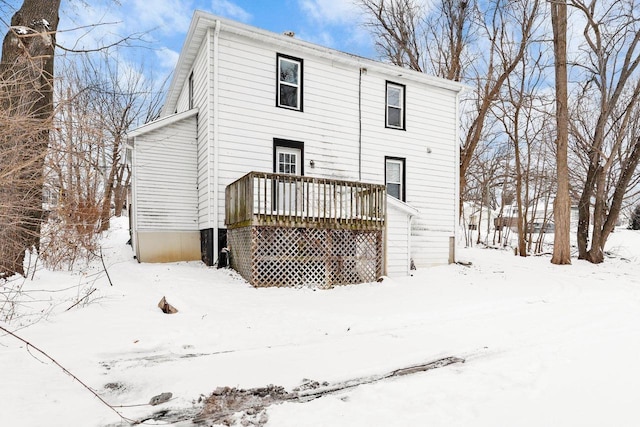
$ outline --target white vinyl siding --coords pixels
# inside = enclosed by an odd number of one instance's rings
[[[405,202],[419,210],[420,214],[412,220],[412,256],[417,267],[424,267],[448,263],[449,238],[456,235],[456,207],[457,201],[456,184],[458,167],[456,153],[456,113],[457,107],[455,94],[449,90],[405,82],[410,94],[406,99],[406,121],[412,123],[404,132],[382,127],[385,119],[384,114],[385,92],[379,89],[385,85],[384,77],[369,73],[363,81],[363,181],[378,182],[384,173],[384,156],[406,157],[406,175]]]
[[[418,267],[448,263],[449,237],[456,235],[457,177],[457,93],[462,86],[407,70],[402,70],[303,42],[213,17],[207,17],[210,28],[196,27],[193,36],[197,42],[185,47],[187,61],[179,65],[178,93],[169,93],[165,113],[188,109],[188,75],[194,71],[194,106],[199,108],[197,165],[198,201],[198,220],[200,228],[224,228],[224,190],[227,185],[251,171],[273,171],[273,139],[304,141],[304,175],[385,184],[385,156],[405,158],[405,202],[420,212],[412,219],[412,253]],[[278,107],[278,55],[301,59],[301,105],[305,112]],[[400,108],[403,131],[387,126],[387,108]],[[389,103],[387,95],[388,83],[402,88],[401,98]],[[216,21],[220,23],[218,39],[214,37]]]
[[[198,119],[197,173],[198,195],[198,221],[200,229],[212,228],[210,218],[211,214],[210,197],[212,186],[211,179],[212,141],[209,133],[213,112],[210,107],[212,87],[212,81],[211,77],[213,70],[209,69],[212,52],[211,34],[207,33],[208,37],[204,38],[198,49],[193,66],[188,73],[181,87],[177,102],[177,112],[180,113],[188,110],[191,104],[194,108],[198,108],[200,112]]]
[[[185,119],[135,137],[134,146],[135,166],[133,172],[135,199],[134,204],[136,231],[193,231],[198,230],[197,218],[196,127],[196,114]]]
[[[219,136],[220,142],[220,184],[217,196],[224,207],[224,187],[252,170],[269,172],[273,170],[273,138],[301,141],[305,142],[305,172],[314,176],[352,180],[358,180],[357,162],[358,146],[353,142],[358,140],[358,70],[350,70],[311,58],[305,58],[304,81],[304,113],[276,107],[274,103],[276,86],[276,68],[273,63],[279,50],[259,45],[254,41],[242,39],[230,40],[228,34],[221,33],[220,46]],[[218,223],[222,228],[224,222],[224,212],[220,212]],[[315,168],[309,168],[309,160],[314,160]]]
[[[194,77],[194,105],[200,109],[201,113],[198,118],[198,160],[197,164],[198,178],[198,221],[200,230],[214,227],[211,223],[211,206],[210,191],[213,186],[211,164],[213,158],[212,151],[213,137],[210,133],[210,129],[213,118],[213,110],[211,106],[212,79],[211,78],[212,72],[209,68],[212,51],[211,34],[203,40],[193,67]]]
[[[406,276],[410,272],[411,250],[411,218],[418,213],[413,208],[387,195],[387,212],[386,249],[387,276],[393,277],[400,276]]]
[[[251,40],[221,32],[219,46],[220,61],[219,78],[219,138],[220,148],[219,171],[219,189],[211,195],[224,207],[224,187],[252,170],[272,171],[272,139],[277,138],[305,141],[305,175],[358,181],[360,175],[358,168],[359,137],[358,90],[362,89],[362,181],[385,184],[385,156],[398,156],[407,158],[405,200],[422,213],[413,221],[414,257],[418,266],[434,265],[448,262],[449,237],[455,234],[456,133],[456,99],[455,92],[409,81],[397,82],[410,88],[411,97],[404,99],[406,121],[411,123],[410,128],[402,132],[385,127],[385,115],[387,75],[370,71],[360,77],[359,69],[296,52],[283,52],[304,59],[304,113],[274,107],[276,71],[273,58],[283,50]],[[224,211],[220,211],[217,225],[224,228]],[[314,168],[309,167],[310,160],[314,160]]]

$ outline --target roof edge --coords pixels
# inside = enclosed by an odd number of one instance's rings
[[[418,216],[420,212],[418,209],[388,194],[387,193],[386,199],[387,197],[387,203],[407,214],[411,216]]]
[[[183,112],[170,115],[159,118],[151,122],[149,122],[127,133],[127,138],[131,139],[147,133],[153,131],[188,118],[197,114],[198,112],[198,108],[194,108]]]
[[[309,42],[215,15],[198,9],[194,11],[190,26],[175,67],[170,85],[167,92],[167,100],[162,110],[163,115],[169,114],[175,107],[177,100],[177,85],[188,71],[196,54],[188,50],[198,48],[206,31],[201,31],[215,27],[216,23],[220,23],[220,30],[251,38],[266,40],[278,46],[292,48],[303,49],[310,53],[336,61],[359,67],[375,69],[383,73],[395,74],[411,80],[417,80],[426,84],[460,93],[464,91],[468,91],[470,87],[464,83],[446,79],[388,63],[360,56]],[[192,47],[195,42],[198,46]]]

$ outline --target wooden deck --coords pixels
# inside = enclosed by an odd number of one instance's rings
[[[229,185],[226,189],[225,210],[225,223],[228,228],[234,228],[248,226],[268,226],[318,228],[337,228],[355,230],[380,230],[384,228],[386,212],[386,189],[384,185],[291,175],[257,172],[251,172]]]
[[[303,286],[327,288],[337,285],[352,284],[375,281],[383,274],[383,241],[386,216],[386,189],[384,185],[269,173],[252,172],[226,187],[225,220],[232,267],[254,286]]]

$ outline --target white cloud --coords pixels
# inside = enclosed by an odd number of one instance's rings
[[[100,46],[107,45],[121,38],[126,29],[123,23],[123,19],[120,8],[118,6],[107,3],[106,6],[101,4],[94,6],[88,5],[81,10],[72,3],[68,8],[62,9],[62,15],[60,24],[56,36],[57,42],[66,48],[81,50],[84,49],[94,49]]]
[[[326,24],[334,24],[353,23],[357,26],[360,21],[360,10],[353,2],[342,0],[299,0],[300,9],[314,20]]]
[[[211,12],[215,14],[219,15],[233,19],[243,22],[248,22],[252,19],[252,15],[239,6],[232,2],[228,0],[211,0]]]
[[[165,39],[183,35],[188,29],[193,11],[191,2],[179,0],[155,0],[151,7],[147,0],[132,0],[123,2],[99,1],[79,7],[78,3],[70,2],[68,6],[62,9],[63,15],[57,39],[66,47],[81,49],[87,49],[107,45],[133,34],[144,34],[145,40],[160,39],[153,34],[161,34]]]
[[[127,13],[126,19],[130,20],[131,24],[137,24],[137,26],[142,26],[141,30],[156,29],[165,34],[184,34],[188,30],[193,12],[193,5],[191,1],[175,0],[154,0],[152,3],[147,0],[133,0],[131,3],[134,9],[131,13]]]
[[[158,66],[165,69],[170,70],[174,69],[179,57],[179,52],[177,52],[167,48],[160,48],[155,52],[158,60]]]
[[[352,1],[342,0],[298,0],[299,9],[312,24],[305,26],[305,30],[301,32],[300,38],[325,46],[351,53],[367,56],[373,56],[371,35],[364,25],[364,17],[362,9]]]
[[[330,32],[324,31],[313,33],[309,33],[305,31],[300,32],[302,33],[296,34],[296,38],[310,42],[316,44],[327,47],[336,48],[336,42],[334,38]]]

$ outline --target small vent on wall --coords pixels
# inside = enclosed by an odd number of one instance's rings
[[[287,31],[283,32],[283,35],[290,37],[294,37],[295,35],[296,34],[292,31]]]

